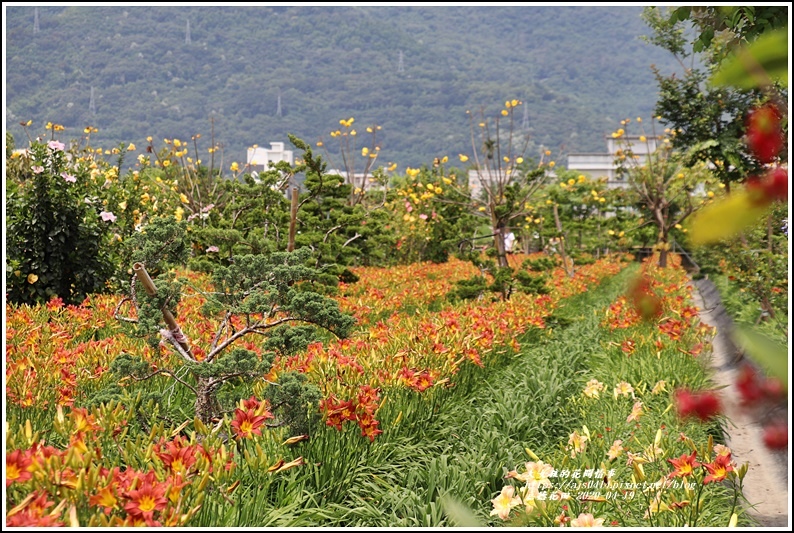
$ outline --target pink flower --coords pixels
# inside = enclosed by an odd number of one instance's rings
[[[64,171],[60,174],[61,176],[65,181],[75,183],[77,180],[75,176],[71,175]]]
[[[65,147],[65,145],[59,141],[53,140],[48,143],[48,146],[51,150],[56,151],[63,151]]]
[[[39,174],[43,172],[44,170],[45,169],[41,166],[34,166],[33,165],[32,170],[35,174]]]
[[[407,212],[410,212],[414,209],[413,208],[410,202],[406,202],[405,205]]]
[[[424,213],[419,215],[419,218],[423,220],[427,220],[428,216]]]
[[[210,204],[202,208],[201,212],[203,213],[207,213],[216,206],[214,204]]]
[[[206,250],[207,253],[214,252],[219,252],[219,248],[216,246],[209,246]]]
[[[100,216],[104,222],[105,221],[115,222],[117,218],[112,212],[102,211],[100,214]]]

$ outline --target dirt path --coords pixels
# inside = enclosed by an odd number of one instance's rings
[[[747,510],[748,514],[756,520],[761,527],[791,527],[789,510],[788,467],[788,454],[772,452],[765,447],[762,437],[763,431],[757,415],[739,406],[740,396],[735,386],[738,364],[744,360],[741,352],[729,338],[734,324],[722,305],[719,293],[708,279],[693,281],[693,300],[699,309],[702,322],[718,328],[713,343],[712,367],[714,372],[713,378],[717,385],[725,385],[721,395],[725,414],[731,422],[728,426],[727,443],[737,464],[749,463],[750,467],[744,481],[744,496],[751,505]]]

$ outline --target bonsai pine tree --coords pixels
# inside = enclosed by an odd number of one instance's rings
[[[140,259],[133,268],[136,272],[127,301],[131,301],[137,309],[137,319],[121,318],[136,323],[138,331],[153,344],[163,342],[179,355],[180,368],[171,368],[165,363],[153,371],[141,358],[126,354],[116,359],[111,368],[115,373],[126,375],[137,381],[144,381],[159,374],[171,378],[195,396],[195,417],[206,423],[222,415],[223,409],[217,393],[223,385],[251,384],[262,379],[270,371],[275,355],[271,348],[287,335],[285,328],[298,327],[303,344],[318,339],[318,331],[323,330],[340,337],[346,337],[355,320],[340,311],[337,302],[314,291],[319,271],[306,265],[312,255],[309,248],[263,255],[248,254],[235,256],[232,264],[217,266],[211,275],[212,291],[204,294],[206,301],[200,312],[209,321],[219,321],[210,346],[193,346],[180,329],[171,313],[179,301],[181,285],[167,269],[166,260],[184,259],[187,249],[184,227],[173,220],[157,219],[140,236]],[[319,391],[296,375],[284,374],[278,379],[289,383],[290,397],[284,397],[284,391],[266,393],[279,398],[284,421],[305,423],[310,401],[319,401]],[[264,340],[262,355],[239,346],[238,341],[253,337]],[[314,326],[315,336],[308,335],[307,325]],[[160,275],[147,281],[149,271]],[[168,327],[162,328],[164,318]]]

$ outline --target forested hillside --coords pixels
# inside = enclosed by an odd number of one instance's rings
[[[401,168],[429,163],[433,157],[471,151],[467,110],[477,111],[483,104],[493,115],[505,100],[517,98],[526,102],[515,117],[531,136],[530,155],[547,146],[559,157],[564,153],[604,150],[604,137],[623,118],[650,115],[658,92],[649,65],[655,64],[668,72],[676,68],[670,55],[638,39],[649,32],[640,17],[642,7],[143,7],[118,5],[111,7],[42,7],[6,6],[6,126],[21,144],[24,134],[18,122],[30,120],[39,131],[47,120],[64,125],[76,138],[88,124],[100,129],[91,140],[108,148],[120,142],[144,143],[145,137],[186,139],[198,133],[207,148],[212,135],[223,146],[226,161],[244,160],[246,146],[286,140],[289,132],[313,143],[322,137],[333,153],[329,132],[339,126],[339,119],[353,116],[360,125],[380,124],[381,162],[396,161]]]

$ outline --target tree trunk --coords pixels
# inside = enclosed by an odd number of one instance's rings
[[[287,252],[293,252],[295,248],[296,227],[298,204],[298,187],[293,187],[291,191],[291,205],[290,214],[289,231]]]
[[[493,228],[494,238],[494,244],[497,251],[498,267],[509,267],[509,265],[506,254],[505,250],[504,239],[504,228],[495,227]]]
[[[574,277],[573,260],[568,257],[565,251],[563,230],[559,216],[557,203],[553,204],[553,213],[556,227],[559,237],[558,236],[559,242],[558,242],[560,254],[566,272],[569,277]]]
[[[206,424],[210,424],[213,418],[219,417],[221,413],[220,405],[215,395],[217,389],[214,387],[210,387],[211,378],[205,378],[199,377],[196,386],[197,395],[195,403],[195,411],[196,417]]]
[[[660,252],[658,264],[660,268],[667,268],[668,250],[668,237],[665,232],[660,239],[659,253]]]

